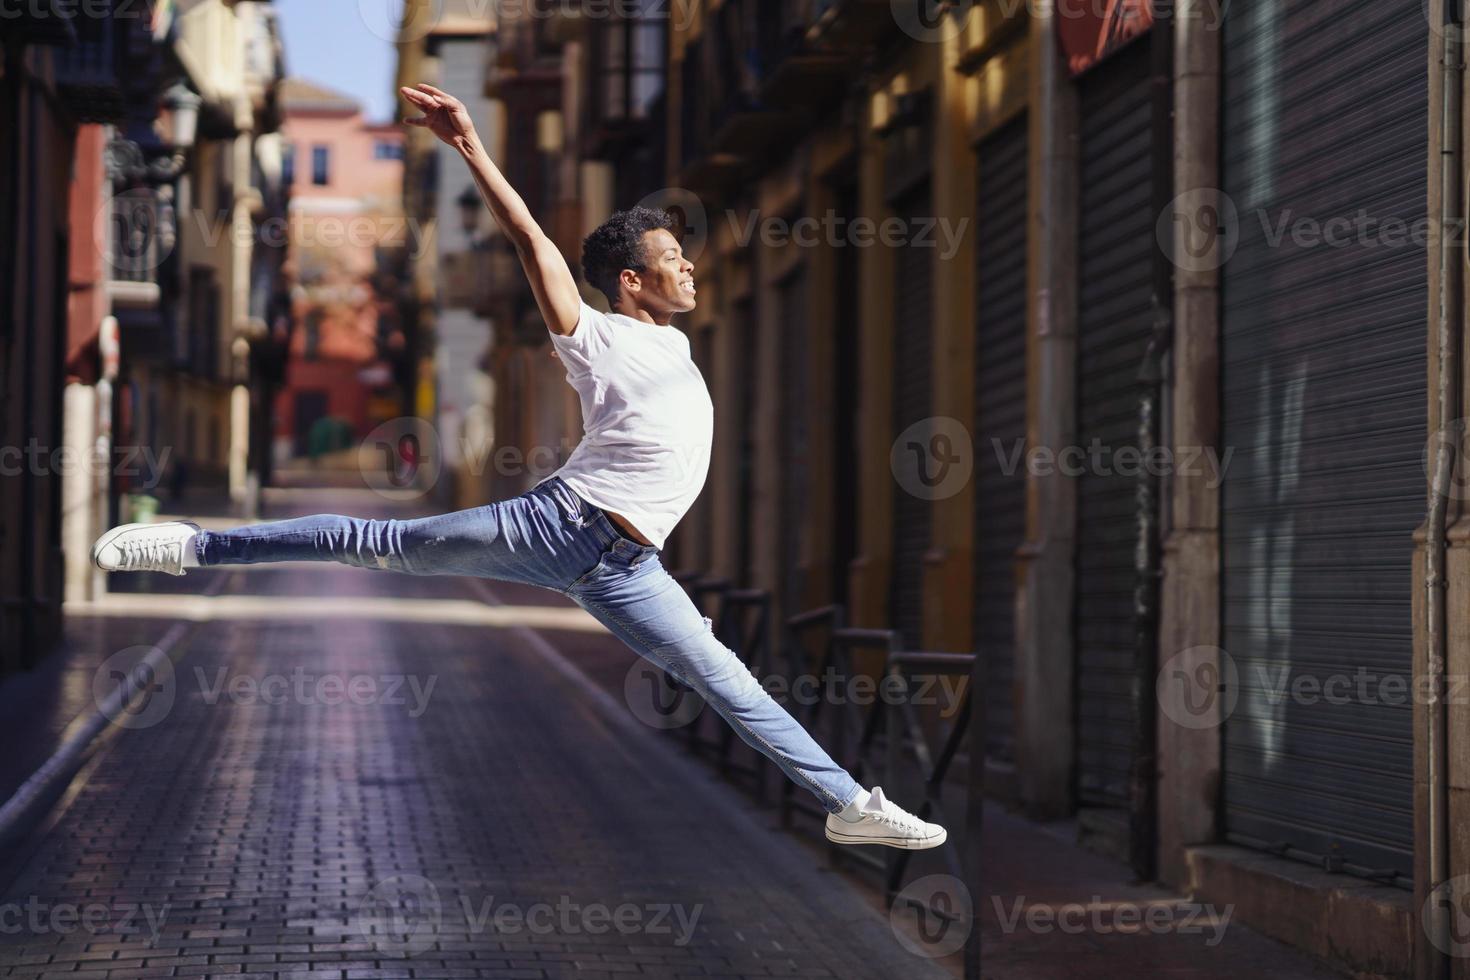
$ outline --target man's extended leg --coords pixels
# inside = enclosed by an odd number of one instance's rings
[[[915,850],[936,846],[945,840],[944,828],[921,821],[885,800],[877,787],[870,796],[763,687],[738,656],[715,637],[709,623],[655,555],[627,562],[605,557],[603,564],[569,591],[573,598],[629,646],[701,695],[745,742],[774,762],[788,778],[814,794],[828,812],[827,837],[845,843],[878,843]]]
[[[101,566],[110,570],[150,569],[180,573],[184,567],[300,561],[322,561],[422,575],[468,575],[520,582],[561,590],[577,573],[597,562],[598,546],[569,527],[558,499],[550,492],[534,491],[487,506],[414,520],[368,519],[334,515],[322,515],[248,525],[227,531],[207,531],[183,524],[129,525],[104,535],[94,551]]]

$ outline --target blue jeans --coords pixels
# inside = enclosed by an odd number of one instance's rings
[[[737,656],[714,636],[709,622],[662,565],[656,549],[626,537],[601,510],[584,501],[555,476],[520,496],[478,508],[415,520],[377,520],[325,515],[258,524],[223,532],[200,531],[195,542],[201,566],[297,561],[327,561],[419,575],[463,575],[530,584],[567,594],[636,652],[700,694],[748,744],[772,760],[794,782],[812,792],[829,812],[839,812],[857,796],[858,785],[767,692]]]

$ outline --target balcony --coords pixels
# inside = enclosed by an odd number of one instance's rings
[[[811,7],[811,16],[806,34],[806,41],[815,47],[831,51],[852,51],[866,49],[893,35],[896,31],[891,0],[808,0],[803,6]],[[910,0],[917,5],[924,0]]]
[[[470,251],[448,253],[442,256],[443,271],[441,303],[447,309],[468,309],[481,316],[493,316],[496,307],[514,301],[529,290],[517,256],[507,243],[497,237]]]
[[[74,116],[81,122],[118,122],[123,119],[126,102],[121,76],[124,36],[130,28],[130,21],[117,18],[109,2],[106,16],[77,16],[73,18],[77,42],[57,51],[55,61],[58,92]]]
[[[118,192],[111,202],[110,225],[107,231],[108,245],[108,292],[116,308],[158,313],[162,298],[162,271],[172,255],[176,242],[172,204],[150,187]]]
[[[858,42],[866,34],[834,30],[837,23],[849,24],[855,12],[835,9],[853,5],[825,3],[815,0],[730,0],[711,16],[699,37],[685,46],[681,82],[683,98],[681,179],[687,186],[706,186],[739,179],[746,161],[764,157],[767,151],[792,137],[843,94],[867,48]],[[886,0],[879,6],[886,16],[889,6]]]

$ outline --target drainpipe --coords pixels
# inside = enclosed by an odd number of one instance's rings
[[[1129,857],[1134,876],[1142,882],[1155,879],[1157,871],[1157,651],[1159,639],[1161,574],[1160,479],[1148,464],[1161,440],[1161,411],[1165,359],[1173,343],[1173,269],[1167,254],[1161,247],[1152,251],[1152,292],[1153,330],[1139,371],[1138,444],[1145,465],[1140,467],[1135,494],[1135,582],[1134,595],[1135,651],[1131,695],[1135,725],[1129,791]],[[1151,174],[1153,215],[1166,212],[1174,195],[1173,52],[1173,15],[1161,13],[1151,29]]]
[[[1458,415],[1463,269],[1458,248],[1462,202],[1460,191],[1463,74],[1461,29],[1463,0],[1446,0],[1442,41],[1442,114],[1440,122],[1441,182],[1441,250],[1438,274],[1439,300],[1438,337],[1438,398],[1440,431],[1454,436],[1438,439],[1432,485],[1428,526],[1426,581],[1427,674],[1430,694],[1425,708],[1426,740],[1429,900],[1425,908],[1425,929],[1432,947],[1421,962],[1435,980],[1448,980],[1450,973],[1449,895],[1439,893],[1449,879],[1447,715],[1444,699],[1447,650],[1446,566],[1446,531],[1450,484],[1461,427],[1455,420]]]

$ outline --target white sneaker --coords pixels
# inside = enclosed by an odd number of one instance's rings
[[[923,821],[889,801],[883,795],[881,788],[876,786],[872,789],[869,801],[860,811],[862,819],[850,823],[836,814],[829,814],[826,820],[825,835],[831,841],[846,844],[879,844],[904,849],[929,849],[943,844],[947,838],[947,831],[941,826]]]
[[[92,555],[94,565],[105,571],[156,571],[178,576],[185,574],[183,550],[185,546],[193,547],[192,539],[200,529],[198,525],[184,520],[150,524],[128,524],[117,527],[103,534],[93,546]]]

